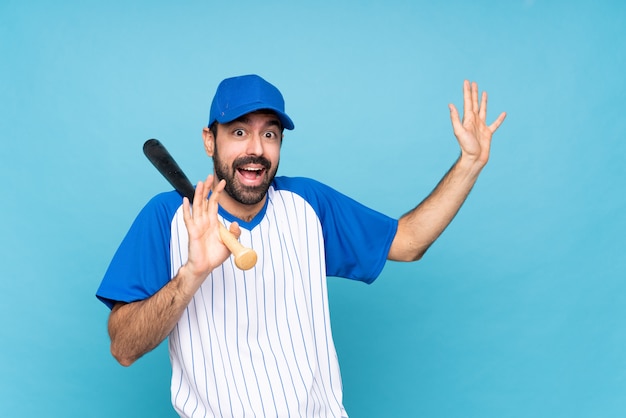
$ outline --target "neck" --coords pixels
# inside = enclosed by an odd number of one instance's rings
[[[222,192],[219,201],[219,205],[230,214],[246,222],[250,222],[262,209],[264,207],[267,195],[258,203],[251,205],[242,204],[234,199],[226,192]]]

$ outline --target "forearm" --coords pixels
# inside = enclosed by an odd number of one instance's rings
[[[419,260],[450,223],[457,213],[472,189],[483,167],[484,163],[461,156],[438,184],[428,197],[421,202],[418,206],[399,219],[398,229],[389,253],[389,259],[399,261],[412,261]]]
[[[486,124],[487,104],[487,95],[484,91],[479,101],[478,85],[465,80],[463,85],[464,113],[462,121],[454,104],[449,104],[450,114],[454,134],[461,148],[461,156],[428,197],[419,205],[400,219],[398,223],[398,229],[388,255],[388,259],[400,261],[412,261],[420,259],[430,246],[440,235],[453,219],[472,189],[482,169],[489,159],[492,136],[505,119],[506,113],[502,112],[490,126]]]
[[[109,317],[108,328],[111,341],[111,353],[121,365],[129,366],[142,356],[157,347],[169,334],[180,318],[200,284],[201,280],[193,280],[183,266],[169,283],[148,299],[126,304],[116,304]]]

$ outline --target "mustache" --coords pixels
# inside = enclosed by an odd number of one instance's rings
[[[244,157],[241,157],[233,161],[233,168],[237,169],[239,167],[249,164],[257,164],[262,166],[266,169],[269,169],[271,166],[271,162],[265,158],[260,156],[248,156]]]

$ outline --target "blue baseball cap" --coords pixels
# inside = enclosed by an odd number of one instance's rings
[[[259,110],[270,110],[276,113],[281,122],[283,128],[290,130],[294,129],[294,125],[292,121],[284,111],[284,100],[282,95],[276,87],[257,75],[246,75],[225,79],[219,84],[211,105],[208,127],[216,121],[219,123],[228,123],[246,114]]]

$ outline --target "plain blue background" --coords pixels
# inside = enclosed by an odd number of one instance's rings
[[[420,263],[390,264],[372,286],[330,278],[332,325],[344,376],[345,404],[352,417],[622,417],[626,415],[626,291],[625,222],[626,3],[617,1],[317,1],[48,1],[0,0],[0,114],[2,198],[0,308],[0,415],[27,417],[174,417],[169,401],[169,363],[164,345],[125,370],[109,355],[106,325],[108,310],[93,296],[109,261],[135,215],[153,194],[171,188],[142,155],[142,142],[153,136],[165,143],[194,182],[205,177],[212,165],[203,152],[200,135],[218,81],[229,76],[257,72],[281,88],[297,128],[284,141],[280,174],[312,176],[395,218],[422,201],[455,160],[459,151],[451,130],[447,103],[462,105],[462,81],[469,77],[490,93],[489,121],[505,110],[509,116],[494,138],[492,158],[460,214]]]

